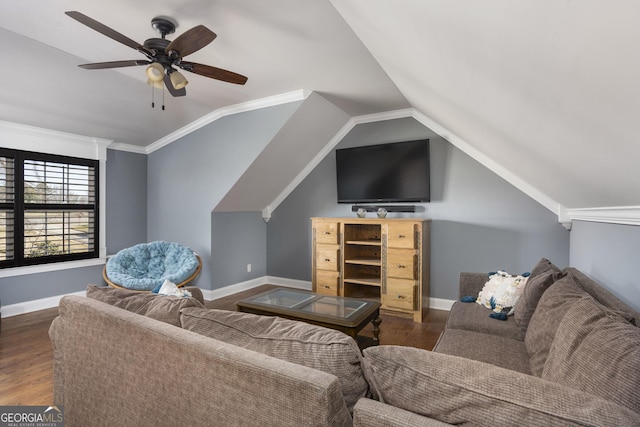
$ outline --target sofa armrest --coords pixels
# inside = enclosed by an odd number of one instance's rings
[[[488,280],[488,273],[468,272],[460,272],[459,294],[459,298],[467,296],[472,296],[477,297],[479,293],[482,289],[485,284]]]
[[[377,401],[365,398],[361,398],[354,407],[353,422],[353,427],[441,427],[448,426],[451,424],[446,424],[436,420],[429,418]]]

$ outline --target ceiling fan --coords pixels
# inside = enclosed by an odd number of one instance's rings
[[[151,26],[160,33],[161,38],[151,38],[145,41],[142,45],[105,25],[77,11],[67,11],[66,15],[114,40],[132,48],[145,55],[147,59],[140,59],[83,64],[78,66],[85,69],[103,69],[147,65],[148,83],[161,89],[163,82],[170,94],[175,97],[187,95],[185,87],[188,83],[185,77],[179,72],[174,67],[210,78],[236,84],[244,85],[247,80],[245,76],[219,68],[183,60],[184,57],[201,49],[213,41],[218,36],[202,24],[190,29],[171,42],[164,37],[175,32],[176,24],[170,19],[166,17],[157,17],[152,19]]]

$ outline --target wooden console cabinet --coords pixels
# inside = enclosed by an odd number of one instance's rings
[[[429,251],[430,219],[397,218],[393,219],[367,218],[312,218],[312,283],[314,292],[327,295],[371,299],[381,302],[381,312],[410,318],[420,323],[429,306],[429,294],[430,256]]]

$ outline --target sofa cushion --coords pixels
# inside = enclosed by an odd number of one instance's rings
[[[640,329],[628,321],[628,316],[606,308],[589,296],[585,296],[573,305],[567,312],[559,326],[542,374],[542,378],[585,391],[606,398],[640,413]]]
[[[433,419],[424,417],[420,415],[377,401],[365,398],[359,400],[354,409],[353,418],[353,427],[449,427],[450,425]]]
[[[189,308],[182,310],[182,328],[219,340],[265,354],[280,359],[303,365],[333,374],[339,379],[347,406],[351,412],[358,399],[369,395],[369,388],[362,369],[362,356],[354,339],[341,332],[297,321],[289,320],[273,316],[261,316],[252,314],[212,309]]]
[[[533,269],[521,296],[517,301],[514,310],[514,316],[515,322],[524,335],[526,332],[532,316],[543,293],[556,281],[562,277],[562,272],[552,263],[543,257]]]
[[[203,305],[197,298],[187,298],[161,295],[150,293],[133,291],[108,287],[101,287],[94,285],[88,285],[86,292],[87,297],[145,316],[171,324],[176,326],[180,326],[180,309],[188,307],[203,307]]]
[[[556,425],[640,425],[640,415],[627,408],[593,395],[535,377],[475,361],[414,348],[394,346],[379,346],[365,349],[364,353],[372,383],[384,403],[444,422],[456,425],[485,425],[496,426],[533,425],[539,426]]]
[[[545,363],[559,325],[563,317],[571,306],[587,293],[573,282],[572,274],[568,274],[553,284],[544,292],[530,321],[525,337],[525,344],[529,355],[532,375],[542,376]]]
[[[492,311],[478,304],[456,301],[451,308],[447,320],[445,328],[466,330],[499,336],[521,341],[524,339],[524,335],[516,324],[513,316],[509,316],[505,321],[499,321],[490,317]]]
[[[637,319],[640,319],[640,312],[637,311],[630,307],[602,286],[587,276],[579,270],[574,268],[566,268],[566,273],[571,276],[574,282],[577,285],[601,304],[616,311],[627,313],[631,316]]]
[[[531,271],[529,277],[532,278],[536,276],[550,271],[554,271],[561,274],[561,270],[556,266],[549,260],[545,258],[541,258]]]
[[[446,354],[463,357],[482,362],[488,363],[508,369],[528,374],[530,373],[530,367],[528,354],[524,342],[504,337],[463,330],[449,329],[445,329],[438,340],[433,351]]]

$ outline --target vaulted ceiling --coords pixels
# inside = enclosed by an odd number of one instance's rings
[[[417,118],[434,127],[450,141],[525,190],[562,216],[562,212],[587,208],[636,207],[640,204],[640,144],[635,141],[640,133],[640,54],[639,2],[632,0],[607,1],[601,0],[313,0],[215,0],[157,0],[94,2],[75,0],[54,0],[37,4],[7,1],[0,3],[0,35],[5,63],[1,69],[0,120],[108,139],[143,148],[215,110],[302,89],[317,92],[351,117],[411,108]],[[144,58],[141,54],[98,33],[64,15],[64,11],[77,10],[140,42],[157,35],[149,24],[152,17],[163,15],[179,21],[174,38],[200,23],[217,32],[217,39],[187,59],[248,75],[247,85],[238,86],[187,73],[187,97],[173,98],[165,93],[166,111],[161,111],[162,91],[155,91],[156,108],[151,108],[152,89],[145,84],[144,67],[89,71],[77,68],[80,63]]]

